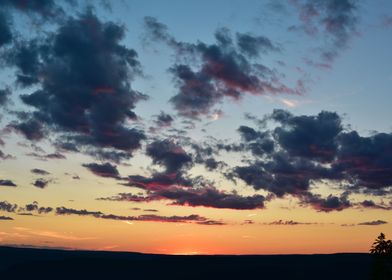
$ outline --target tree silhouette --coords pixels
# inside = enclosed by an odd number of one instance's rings
[[[380,233],[380,234],[377,238],[372,245],[371,250],[370,248],[370,253],[377,256],[387,256],[392,257],[392,241],[390,240],[386,240],[385,235],[384,233]]]

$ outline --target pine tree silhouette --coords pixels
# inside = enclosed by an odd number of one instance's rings
[[[370,248],[370,253],[374,255],[381,256],[392,256],[392,241],[390,240],[386,240],[385,235],[384,233],[380,233],[380,234],[377,238],[372,245],[371,250]]]

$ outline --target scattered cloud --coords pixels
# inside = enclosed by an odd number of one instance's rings
[[[69,208],[63,207],[59,207],[55,209],[57,215],[68,215],[91,216],[97,218],[103,219],[123,221],[135,221],[158,222],[181,223],[194,223],[204,225],[223,225],[223,222],[211,220],[201,216],[193,214],[186,216],[162,216],[150,214],[148,215],[130,216],[126,216],[111,214],[105,214],[99,211],[89,211],[84,209],[80,210]]]
[[[51,180],[47,180],[43,178],[38,178],[40,179],[36,179],[32,184],[34,186],[38,188],[43,189],[47,187],[50,181]]]
[[[145,95],[132,89],[130,82],[133,78],[141,73],[140,63],[137,59],[137,53],[120,43],[125,35],[125,27],[112,22],[101,22],[95,15],[91,9],[75,18],[70,17],[62,22],[57,30],[47,35],[47,38],[18,43],[7,56],[7,64],[16,68],[17,82],[21,87],[37,86],[38,90],[21,96],[23,103],[36,110],[32,113],[19,114],[20,120],[9,125],[30,140],[37,141],[46,137],[48,130],[51,135],[58,133],[62,135],[60,143],[64,147],[73,144],[84,148],[86,153],[103,157],[112,151],[118,151],[122,157],[130,157],[133,151],[140,147],[140,143],[145,137],[143,131],[128,127],[127,123],[138,118],[133,110],[138,101],[146,99]],[[71,73],[68,69],[73,69]]]
[[[6,179],[1,179],[0,182],[0,186],[16,187],[17,186],[13,181]]]
[[[99,164],[95,163],[83,164],[83,166],[90,170],[93,173],[98,176],[103,177],[119,178],[120,176],[116,166],[106,162],[107,163]]]
[[[389,223],[383,220],[376,220],[374,221],[366,222],[358,223],[358,225],[376,226],[381,225]]]
[[[195,68],[189,63],[176,63],[170,68],[170,72],[173,76],[178,93],[169,100],[180,115],[193,119],[198,119],[204,115],[210,115],[215,106],[227,98],[234,100],[240,99],[247,93],[259,95],[264,94],[301,94],[304,90],[299,82],[296,87],[291,88],[280,82],[278,74],[272,69],[252,59],[259,57],[263,53],[280,49],[273,44],[271,40],[263,36],[255,36],[249,33],[236,33],[236,45],[229,30],[225,28],[218,29],[215,34],[216,44],[207,44],[202,42],[192,43],[179,42],[173,36],[169,34],[167,26],[151,17],[145,17],[146,40],[162,42],[174,49],[178,57],[185,57],[186,61],[196,60],[201,67]]]
[[[307,63],[317,67],[330,68],[334,60],[340,53],[348,47],[350,41],[357,33],[358,13],[359,1],[355,0],[294,0],[290,1],[298,12],[298,17],[300,21],[300,25],[293,25],[288,28],[292,31],[301,31],[314,39],[318,39],[323,42],[319,49],[321,62],[315,62],[309,59]]]
[[[121,193],[116,196],[104,198],[99,198],[99,200],[119,201],[138,202],[147,202],[163,200],[171,201],[171,205],[178,205],[196,207],[209,207],[214,208],[244,210],[264,208],[265,197],[261,195],[243,196],[233,193],[229,193],[220,191],[213,187],[194,188],[167,187],[150,191],[146,196],[141,196],[125,193]]]
[[[31,168],[31,172],[34,174],[40,175],[43,176],[48,175],[51,173],[47,171],[42,169],[36,168],[32,169]]]
[[[5,216],[1,216],[0,214],[0,221],[3,220],[3,221],[10,220],[15,220],[11,217]]]
[[[286,225],[290,226],[301,225],[312,225],[317,224],[319,223],[309,222],[301,222],[290,220],[278,220],[267,223],[263,223],[266,225]]]

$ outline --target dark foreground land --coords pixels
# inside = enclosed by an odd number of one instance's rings
[[[72,251],[22,248],[0,247],[0,279],[18,279],[26,277],[25,279],[59,278],[78,279],[82,277],[87,279],[115,277],[121,277],[121,279],[288,279],[292,280],[299,279],[326,279],[330,280],[339,279],[353,279],[357,280],[366,279],[392,279],[391,260],[383,260],[377,259],[367,254],[298,255],[212,256],[180,256],[158,255],[118,252]],[[5,276],[13,278],[2,278]]]

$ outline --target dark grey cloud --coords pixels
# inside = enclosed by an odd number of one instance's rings
[[[224,223],[220,221],[216,221],[208,219],[202,216],[194,214],[186,216],[176,216],[178,215],[170,216],[161,216],[152,214],[135,216],[127,216],[111,214],[105,214],[99,211],[89,211],[84,209],[80,210],[69,208],[63,207],[59,207],[55,209],[57,215],[68,215],[91,216],[97,218],[103,219],[125,221],[135,221],[158,222],[181,223],[194,223],[204,225],[223,225]]]
[[[201,221],[197,222],[197,224],[204,225],[219,226],[223,225],[227,225],[227,223],[221,221],[209,220],[204,220],[206,221]]]
[[[5,216],[1,216],[0,214],[0,220],[15,220],[11,217]]]
[[[152,159],[153,163],[164,168],[164,171],[160,172],[154,171],[149,177],[138,175],[132,175],[128,177],[128,181],[125,185],[137,187],[148,190],[160,189],[169,187],[173,185],[177,185],[187,187],[191,187],[193,184],[192,179],[188,178],[186,172],[194,163],[191,155],[184,150],[180,145],[171,140],[167,139],[165,140],[156,140],[146,146],[146,154]]]
[[[156,140],[147,146],[146,150],[146,154],[152,158],[154,164],[160,165],[166,169],[162,172],[155,172],[149,177],[134,175],[128,177],[128,181],[125,185],[141,188],[147,191],[147,196],[139,196],[131,194],[119,194],[119,196],[99,199],[104,200],[143,202],[148,202],[156,200],[170,200],[172,205],[200,206],[207,207],[237,209],[250,209],[263,208],[265,199],[262,195],[246,196],[242,196],[235,193],[226,193],[218,190],[209,182],[201,176],[191,178],[187,174],[187,170],[194,165],[194,162],[203,162],[212,169],[222,164],[209,157],[215,151],[206,149],[198,145],[191,145],[198,153],[195,157],[201,157],[208,154],[209,158],[205,160],[193,158],[191,154],[185,151],[180,145],[168,140]]]
[[[169,187],[174,185],[186,187],[193,187],[193,180],[181,172],[173,173],[160,173],[156,172],[149,177],[138,175],[132,175],[128,177],[128,183],[123,184],[129,186],[136,187],[147,190],[156,190]]]
[[[246,126],[241,126],[238,128],[238,132],[242,135],[240,136],[247,142],[255,140],[259,138],[263,138],[263,134],[250,127]]]
[[[103,213],[99,211],[89,211],[85,209],[81,209],[81,210],[70,208],[65,207],[61,206],[63,207],[57,207],[55,211],[56,215],[74,215],[85,216],[89,216],[100,217]]]
[[[259,156],[266,154],[270,154],[275,149],[275,144],[268,133],[264,133],[247,126],[239,126],[238,131],[246,144],[244,145],[237,145],[237,147],[230,146],[229,150],[238,149],[246,150],[251,151],[254,155]]]
[[[27,204],[22,208],[18,210],[20,211],[35,212],[39,214],[45,214],[49,213],[53,211],[53,208],[51,207],[47,207],[39,206],[38,202],[34,201],[33,203]]]
[[[234,209],[240,210],[255,209],[259,209],[264,208],[265,199],[262,195],[242,196],[235,193],[229,193],[220,191],[213,187],[195,188],[183,188],[172,186],[167,186],[165,187],[157,188],[149,191],[146,196],[141,196],[125,193],[121,193],[116,196],[105,198],[100,198],[100,200],[120,201],[139,202],[148,202],[160,200],[166,200],[171,202],[171,205],[178,205],[196,207],[204,207]]]
[[[12,42],[13,36],[11,29],[11,25],[10,20],[3,11],[0,11],[0,47],[1,47],[8,44]]]
[[[8,102],[9,98],[10,94],[11,96],[11,90],[8,88],[4,88],[6,89],[0,89],[0,107],[5,105]],[[1,47],[1,42],[0,45]],[[0,23],[1,25],[1,21]],[[0,31],[1,33],[1,29]]]
[[[341,211],[352,206],[346,195],[344,194],[339,197],[338,196],[330,195],[325,198],[323,198],[319,195],[312,194],[308,194],[307,196],[302,198],[302,202],[300,202],[306,204],[304,205],[309,205],[318,211],[322,212]]]
[[[145,196],[137,195],[130,193],[119,193],[118,195],[110,197],[105,197],[97,198],[97,200],[110,201],[119,201],[138,202],[146,202],[150,201],[149,197]],[[132,210],[140,210],[140,208],[132,208]]]
[[[381,225],[389,223],[383,220],[374,220],[376,221],[372,221],[366,222],[358,223],[358,225],[376,226]]]
[[[0,186],[16,187],[17,186],[13,181],[6,179],[0,179]]]
[[[63,13],[62,8],[53,0],[31,0],[27,1],[13,0],[2,0],[0,3],[0,9],[13,9],[20,12],[27,13],[33,13],[45,18],[48,18],[58,16]],[[70,2],[69,0],[64,2]]]
[[[150,195],[150,199],[164,199],[173,200],[172,205],[183,205],[195,207],[201,206],[205,207],[220,208],[235,209],[239,210],[263,208],[265,199],[262,195],[246,196],[242,196],[235,193],[227,193],[220,191],[213,187],[207,187],[205,188],[192,189],[180,188],[172,188],[159,190]]]
[[[49,175],[51,173],[47,171],[42,169],[36,168],[33,169],[31,169],[31,172],[34,174],[43,175],[41,176],[45,175]]]
[[[211,157],[204,160],[204,164],[207,170],[211,171],[223,168],[223,167],[227,165],[222,161],[217,161],[215,158]]]
[[[197,61],[198,67],[193,67],[192,63],[175,63],[169,70],[173,76],[175,84],[179,92],[169,100],[178,112],[183,116],[190,118],[197,119],[201,116],[211,113],[215,105],[221,102],[226,98],[237,100],[243,97],[246,93],[255,94],[280,93],[297,94],[302,91],[303,87],[291,88],[279,82],[279,78],[275,71],[257,61],[248,60],[257,56],[261,53],[277,49],[268,38],[249,34],[237,34],[237,47],[233,42],[230,33],[227,29],[219,29],[215,34],[216,44],[207,44],[202,42],[192,43],[186,43],[178,41],[168,32],[167,26],[159,22],[155,18],[145,17],[146,39],[154,41],[163,42],[172,47],[178,56],[186,61]]]
[[[163,166],[166,170],[166,173],[170,173],[177,172],[188,165],[192,164],[192,157],[185,152],[181,146],[169,140],[156,140],[147,146],[146,150],[146,154],[152,158],[154,164],[158,164]]]
[[[43,139],[45,134],[44,129],[42,125],[38,120],[34,119],[30,119],[19,122],[12,122],[8,127],[12,128],[23,135],[23,136],[29,140],[35,141]]]
[[[0,201],[0,211],[11,212],[15,212],[17,210],[18,206],[17,204],[12,204],[6,201]]]
[[[63,154],[58,152],[50,153],[46,153],[48,154],[42,153],[32,152],[27,154],[25,155],[27,155],[43,161],[46,161],[52,159],[62,160],[66,159],[66,156]]]
[[[105,163],[99,164],[95,163],[83,164],[83,166],[90,170],[93,173],[98,176],[104,177],[119,178],[120,175],[118,171],[116,166],[107,162]]]
[[[43,39],[20,43],[10,51],[7,58],[8,64],[16,68],[17,82],[23,86],[35,85],[38,89],[29,94],[22,95],[21,99],[27,105],[35,109],[30,117],[11,126],[22,133],[30,140],[38,140],[44,137],[43,129],[60,134],[67,143],[73,143],[80,148],[84,148],[94,155],[94,149],[108,153],[112,151],[120,151],[130,157],[133,151],[140,147],[140,143],[145,137],[144,132],[134,127],[129,127],[128,122],[136,119],[137,115],[133,111],[137,102],[147,98],[143,94],[132,89],[131,84],[132,79],[141,73],[141,68],[135,51],[124,46],[121,42],[125,35],[125,27],[111,22],[101,22],[90,10],[75,18],[70,17],[62,23],[58,29]],[[99,153],[100,157],[106,153]]]
[[[373,201],[374,200],[366,199],[368,200],[363,200],[363,201],[359,203],[359,207],[360,206],[364,208],[377,209],[386,210],[390,210],[392,209],[392,205],[389,206],[384,204],[385,203],[378,204]]]
[[[277,152],[270,157],[267,161],[260,161],[258,160],[245,166],[238,166],[233,169],[234,176],[239,178],[243,181],[257,190],[264,189],[282,198],[285,194],[299,195],[308,191],[312,180],[330,179],[334,179],[335,175],[331,170],[309,160],[295,157],[292,158],[285,153]]]
[[[171,125],[174,120],[174,119],[171,115],[166,113],[162,111],[161,111],[159,115],[156,116],[156,118],[155,123],[157,127],[167,127],[171,126]]]
[[[255,36],[249,33],[236,33],[236,38],[238,47],[241,52],[249,56],[250,57],[256,57],[260,56],[261,53],[266,53],[272,51],[278,51],[279,47],[275,46],[271,41],[269,38],[262,36]]]
[[[148,44],[150,40],[151,41],[163,41],[169,44],[170,45],[176,45],[177,43],[175,39],[170,35],[168,31],[168,27],[164,24],[160,22],[155,18],[154,17],[146,16],[144,19],[144,25],[148,32],[145,35],[144,42]]]
[[[307,157],[323,161],[330,161],[336,155],[337,147],[337,136],[343,129],[340,116],[336,113],[323,111],[316,116],[294,116],[287,112],[282,110],[275,110],[271,116],[273,120],[282,124],[274,130],[275,137],[281,146],[293,156]]]
[[[43,189],[47,187],[50,181],[51,180],[47,180],[43,178],[38,178],[40,179],[36,179],[32,184],[34,186],[38,188]]]
[[[383,195],[390,194],[392,190],[392,182],[390,176],[392,165],[392,134],[376,132],[369,136],[360,136],[356,131],[343,127],[341,116],[333,112],[322,112],[316,115],[306,116],[296,116],[284,110],[274,110],[273,113],[257,121],[258,129],[243,125],[238,130],[241,136],[241,143],[222,144],[216,145],[215,149],[231,152],[249,152],[251,156],[245,155],[244,165],[233,167],[230,171],[225,173],[227,178],[233,180],[240,179],[257,190],[261,189],[279,197],[291,195],[299,198],[302,204],[307,204],[319,211],[325,211],[340,210],[357,205],[359,203],[351,203],[348,198],[351,193],[359,193],[377,195]],[[342,191],[342,195],[331,195],[324,198],[311,193],[312,184],[323,181],[331,182]],[[366,201],[358,206],[370,208],[387,209],[389,206],[375,204],[370,201]]]
[[[32,18],[37,19],[54,20],[58,20],[60,16],[64,15],[63,9],[52,0],[31,0],[27,1],[15,0],[2,0],[0,3],[0,47],[10,44],[13,40],[15,36],[14,32],[13,19],[12,14],[15,12],[20,13],[15,16],[20,16],[20,14],[25,14]]]
[[[336,170],[346,174],[352,185],[358,189],[365,187],[369,192],[373,192],[376,194],[378,190],[387,188],[392,186],[392,179],[390,175],[392,171],[392,134],[384,133],[376,133],[368,137],[361,136],[355,131],[339,134],[339,140],[340,148],[337,154],[337,159],[334,163],[334,167]]]
[[[221,170],[228,165],[224,162],[216,159],[216,156],[219,155],[219,149],[213,146],[217,143],[216,139],[211,138],[207,141],[203,143],[198,143],[191,141],[185,144],[192,149],[192,155],[194,163],[201,164],[205,166],[208,171]]]
[[[159,212],[159,210],[155,209],[145,209],[142,211],[147,212]]]
[[[357,0],[296,0],[291,1],[298,10],[298,15],[302,24],[299,26],[291,26],[289,30],[302,30],[308,35],[314,37],[318,36],[325,43],[321,47],[321,63],[309,61],[314,65],[330,67],[332,62],[341,51],[347,48],[350,40],[357,32],[359,1]]]

